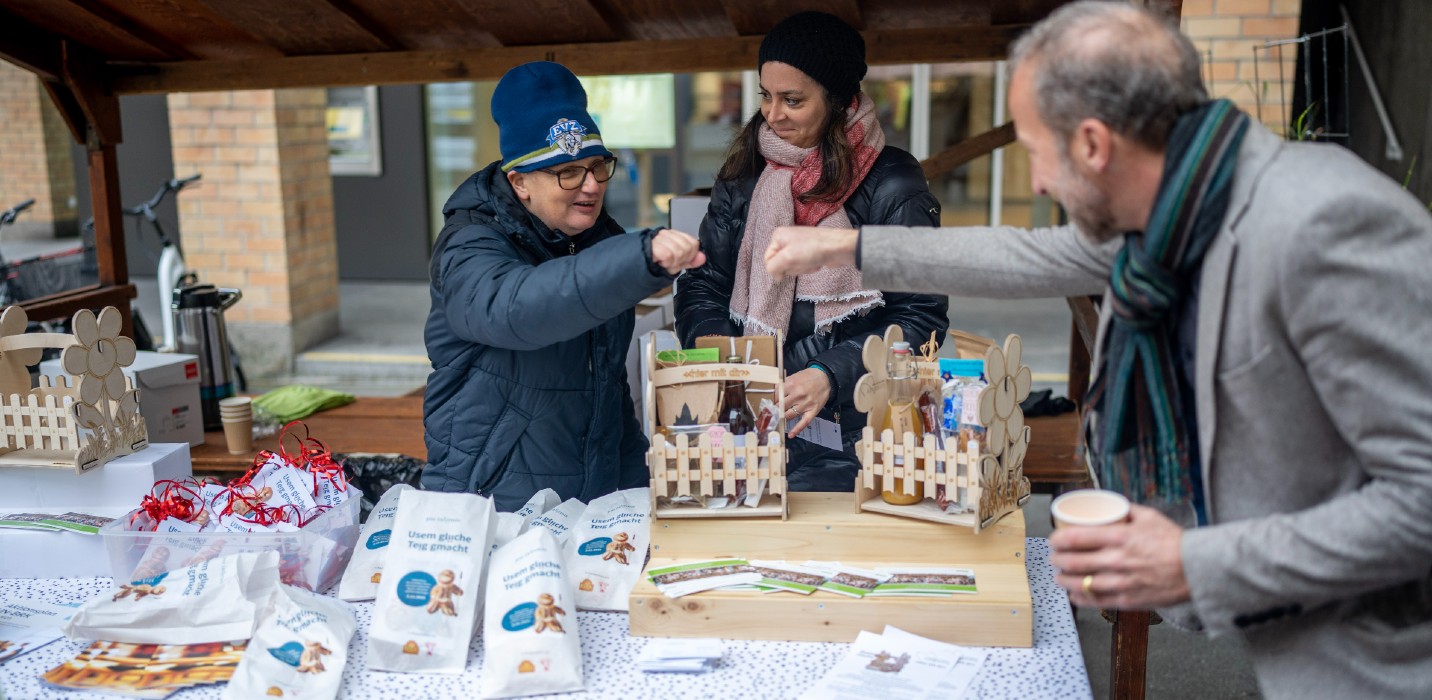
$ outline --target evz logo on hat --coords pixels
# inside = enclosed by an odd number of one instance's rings
[[[562,118],[551,127],[547,139],[550,145],[554,145],[570,156],[576,156],[581,149],[583,140],[587,130],[584,126],[573,120]]]

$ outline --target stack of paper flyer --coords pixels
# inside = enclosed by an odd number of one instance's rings
[[[863,630],[846,655],[814,686],[801,695],[801,700],[865,700],[872,697],[887,700],[953,700],[967,695],[987,655],[985,651],[938,642],[887,626],[880,636]]]

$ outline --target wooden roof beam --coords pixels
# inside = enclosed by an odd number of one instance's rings
[[[701,39],[609,42],[428,51],[413,51],[258,59],[110,65],[107,83],[114,94],[123,94],[423,83],[497,79],[513,66],[536,60],[558,61],[585,75],[657,73],[747,69],[756,64],[760,35]],[[933,30],[893,30],[864,32],[869,64],[994,60],[1005,56],[1009,43],[1028,25],[1006,25]]]
[[[818,10],[834,15],[857,29],[865,27],[858,0],[801,0],[797,2],[786,0],[720,0],[720,4],[740,35],[763,35],[782,20],[801,11]]]
[[[150,46],[175,59],[192,60],[201,58],[184,46],[142,24],[131,17],[116,11],[107,4],[93,0],[69,0],[70,3],[93,15],[98,19],[113,26],[114,29]]]
[[[62,56],[61,39],[10,13],[0,9],[0,25],[6,29],[0,36],[0,58],[36,74],[43,80],[60,80],[62,71]]]
[[[330,6],[350,19],[359,27],[390,50],[402,50],[408,48],[381,23],[375,20],[362,10],[347,0],[323,0]]]
[[[933,155],[921,162],[922,169],[927,180],[932,180],[974,159],[988,154],[996,149],[1013,143],[1017,138],[1013,122],[1007,122],[1001,126],[971,137],[953,145]]]

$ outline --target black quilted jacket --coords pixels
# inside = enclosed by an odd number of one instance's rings
[[[852,451],[867,418],[853,407],[853,385],[864,372],[860,348],[869,335],[881,335],[891,323],[902,327],[906,338],[918,347],[934,331],[941,341],[948,327],[948,302],[945,296],[884,292],[884,306],[834,325],[829,334],[815,335],[813,304],[796,301],[784,349],[785,370],[791,374],[817,362],[833,372],[835,387],[821,417],[841,423],[845,454],[825,450],[803,440],[791,441],[790,485],[794,490],[851,491],[857,466]],[[741,326],[730,318],[729,305],[748,208],[756,178],[716,182],[707,214],[700,228],[701,245],[708,263],[679,277],[675,298],[677,331],[684,347],[693,347],[696,338],[708,335],[744,335]],[[918,162],[908,152],[887,146],[844,207],[852,226],[875,225],[938,226],[940,206],[930,192]]]

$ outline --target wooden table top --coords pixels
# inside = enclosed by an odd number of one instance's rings
[[[316,413],[302,420],[309,428],[309,435],[323,441],[334,453],[396,453],[424,459],[427,453],[422,431],[422,396],[360,397],[349,405]],[[278,451],[279,434],[255,441],[253,453],[238,455],[230,454],[223,431],[205,432],[205,444],[190,449],[195,474],[229,477],[240,475],[249,468],[260,450]],[[294,442],[289,440],[289,449],[294,449]]]
[[[321,440],[335,453],[394,453],[425,459],[426,451],[423,435],[422,396],[358,397],[353,404],[313,414],[302,421],[308,426],[310,435]],[[1060,416],[1029,418],[1026,422],[1032,429],[1033,438],[1025,462],[1025,475],[1036,484],[1079,484],[1088,478],[1077,456],[1078,413],[1068,413]],[[194,473],[228,477],[240,475],[250,467],[259,450],[278,451],[278,434],[255,442],[253,454],[230,455],[222,430],[205,433],[205,445],[190,448]]]

